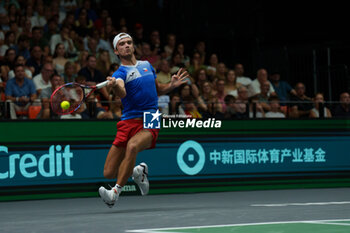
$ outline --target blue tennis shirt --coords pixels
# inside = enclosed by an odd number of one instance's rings
[[[125,82],[126,96],[122,99],[123,109],[122,120],[137,118],[143,118],[143,112],[155,112],[158,108],[158,97],[155,83],[156,75],[155,71],[151,65],[148,61],[137,61],[136,65],[133,66],[121,65],[117,71],[113,73],[112,77],[117,79],[121,79]]]

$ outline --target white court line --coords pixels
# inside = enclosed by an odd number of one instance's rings
[[[346,226],[350,226],[350,223],[341,223],[333,222],[329,222],[323,221],[325,222],[321,221],[315,221],[313,222],[308,222],[311,223],[320,224],[331,225],[335,225]]]
[[[277,207],[294,206],[301,206],[324,205],[341,205],[350,204],[350,201],[344,201],[340,202],[319,202],[301,203],[288,203],[270,204],[253,204],[249,206],[260,207]]]
[[[350,221],[350,219],[333,219],[331,220],[318,220],[298,221],[291,221],[271,222],[252,223],[234,224],[215,225],[201,226],[197,226],[181,227],[161,228],[144,229],[132,230],[128,230],[125,232],[140,233],[172,233],[168,231],[171,230],[175,230],[174,233],[176,233],[176,230],[189,229],[214,228],[221,227],[225,227],[246,226],[264,225],[275,224],[280,224],[301,223],[310,223],[317,224],[315,223],[323,224],[327,224],[327,222],[338,221]],[[350,226],[350,224],[346,224],[346,226]]]

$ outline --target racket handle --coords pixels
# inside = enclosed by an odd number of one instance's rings
[[[99,89],[103,87],[107,86],[108,82],[108,80],[105,81],[96,85],[96,88]]]

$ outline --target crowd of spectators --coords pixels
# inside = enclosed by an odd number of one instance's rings
[[[121,18],[118,23],[114,22],[108,9],[93,8],[91,0],[53,0],[49,1],[37,0],[28,1],[14,0],[0,1],[0,105],[1,103],[0,116],[14,119],[21,117],[25,118],[52,119],[64,118],[77,119],[120,119],[123,107],[120,98],[111,90],[103,88],[90,97],[76,113],[59,117],[51,111],[49,100],[52,92],[60,85],[70,82],[75,82],[91,85],[101,82],[118,69],[120,62],[112,47],[111,41],[118,32],[127,32],[133,36],[137,60],[148,60],[157,71],[157,79],[161,84],[170,82],[171,76],[181,68],[185,68],[190,74],[187,83],[176,89],[167,95],[159,96],[159,107],[162,113],[170,115],[178,114],[196,118],[236,119],[257,118],[291,118],[350,117],[350,96],[348,92],[341,93],[338,106],[326,107],[323,93],[316,93],[313,97],[306,96],[306,88],[303,82],[296,83],[294,87],[283,79],[278,71],[269,73],[266,68],[261,68],[256,71],[256,77],[245,77],[244,64],[224,64],[217,53],[207,54],[205,41],[197,41],[194,47],[189,47],[177,39],[176,35],[170,32],[162,39],[159,31],[155,29],[146,34],[142,23],[129,26],[125,18]],[[30,114],[31,109],[35,109],[35,115]]]

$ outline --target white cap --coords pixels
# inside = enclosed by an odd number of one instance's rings
[[[115,50],[116,48],[117,44],[121,39],[128,38],[133,38],[128,34],[123,32],[121,33],[120,33],[114,37],[113,42],[113,46]]]

